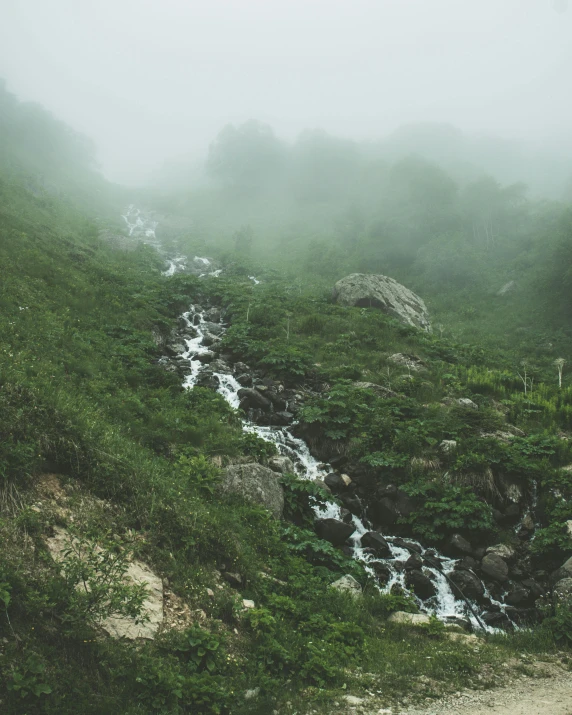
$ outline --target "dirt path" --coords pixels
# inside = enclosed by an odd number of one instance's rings
[[[505,687],[487,691],[465,691],[430,704],[426,708],[418,707],[398,710],[399,715],[572,715],[572,672],[554,668],[540,679],[536,678],[524,678],[514,681]]]

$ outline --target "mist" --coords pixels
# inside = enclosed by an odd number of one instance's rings
[[[404,124],[445,123],[472,137],[494,136],[522,143],[530,154],[552,156],[570,153],[569,127],[572,121],[572,100],[567,89],[572,68],[572,14],[566,0],[508,0],[471,3],[455,0],[357,1],[350,4],[339,0],[222,2],[126,0],[115,1],[25,0],[5,5],[0,30],[0,74],[20,100],[37,101],[68,124],[95,141],[100,168],[110,180],[133,185],[144,184],[168,158],[200,163],[220,129],[229,123],[240,124],[253,118],[270,125],[281,139],[292,143],[303,130],[321,127],[329,133],[359,141],[379,141]]]

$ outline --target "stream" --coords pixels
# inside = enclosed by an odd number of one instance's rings
[[[368,573],[379,583],[372,564],[382,562],[384,569],[390,573],[387,582],[377,587],[384,593],[399,587],[408,592],[405,581],[406,572],[402,565],[416,553],[422,558],[424,573],[430,578],[435,591],[434,595],[422,600],[414,595],[421,612],[435,614],[442,621],[469,620],[473,628],[493,632],[499,629],[484,625],[479,616],[484,609],[474,603],[469,604],[456,595],[447,577],[454,569],[459,560],[442,555],[433,548],[427,549],[415,540],[383,534],[391,553],[390,558],[381,558],[362,546],[362,537],[373,528],[355,515],[351,516],[355,530],[350,539],[353,558],[361,562]],[[323,480],[331,470],[314,458],[305,442],[293,435],[288,426],[274,427],[257,425],[243,418],[243,429],[257,435],[264,440],[275,444],[280,454],[291,459],[300,479]],[[211,350],[204,344],[208,322],[204,309],[192,305],[181,317],[187,327],[197,334],[192,338],[183,338],[186,348],[178,358],[188,371],[183,382],[184,389],[193,389],[203,369],[209,366],[200,359]],[[131,205],[123,217],[131,236],[140,236],[142,240],[156,247],[165,259],[167,266],[163,274],[168,277],[186,269],[187,259],[183,256],[167,257],[155,235],[156,223],[146,219],[140,211]],[[211,372],[218,383],[217,390],[234,409],[238,409],[240,402],[238,392],[242,387],[231,372]],[[316,517],[320,519],[329,518],[342,520],[341,507],[331,502],[323,509],[315,508]],[[211,270],[211,259],[195,256],[192,263],[205,268],[199,277],[217,278],[223,270]],[[486,597],[496,610],[505,613],[505,606],[485,592]],[[227,327],[221,321],[219,338]],[[255,285],[261,282],[254,276],[249,276]]]

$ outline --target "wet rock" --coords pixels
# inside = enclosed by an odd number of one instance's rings
[[[347,509],[343,507],[340,510],[340,512],[341,520],[346,523],[351,524],[353,523],[353,514]]]
[[[374,531],[369,531],[362,536],[361,543],[363,547],[371,548],[378,558],[389,558],[391,555],[391,551],[388,543],[382,535]]]
[[[296,474],[296,472],[294,464],[290,458],[285,456],[275,456],[268,459],[268,464],[269,468],[276,472],[283,474]]]
[[[324,480],[327,486],[329,487],[333,494],[337,494],[345,490],[346,486],[345,482],[339,474],[332,472],[326,476]]]
[[[209,321],[215,323],[219,323],[221,319],[221,310],[215,307],[212,307],[205,312],[205,318]]]
[[[342,592],[348,593],[354,597],[358,597],[362,595],[362,588],[358,581],[352,575],[344,575],[330,585],[330,587]]]
[[[225,374],[231,374],[232,371],[229,365],[222,359],[219,358],[215,360],[210,364],[210,369],[214,372]]]
[[[219,378],[210,371],[204,370],[200,372],[195,384],[199,387],[205,387],[211,389],[215,391],[219,388],[220,384]]]
[[[276,426],[287,426],[291,422],[293,418],[293,414],[285,411],[279,412],[274,412],[270,414],[269,419],[269,424]]]
[[[236,377],[237,382],[243,387],[251,387],[253,382],[252,376],[249,374],[245,373]]]
[[[453,534],[448,541],[447,546],[448,553],[454,556],[472,555],[473,551],[472,545],[462,536],[459,534]]]
[[[481,618],[485,625],[496,628],[508,628],[512,627],[511,621],[505,613],[501,612],[495,612],[489,611],[482,614]]]
[[[187,347],[184,341],[180,340],[176,341],[177,340],[168,342],[165,346],[165,350],[169,356],[178,356],[187,351]]]
[[[340,520],[332,518],[326,518],[324,519],[319,519],[315,521],[315,530],[319,537],[330,542],[335,546],[342,546],[346,541],[355,531],[353,524],[348,524]]]
[[[436,590],[435,586],[428,576],[427,576],[420,570],[412,570],[406,572],[405,581],[406,586],[412,590],[420,599],[425,600],[432,597],[436,594]]]
[[[391,567],[387,564],[383,562],[379,561],[370,561],[369,564],[376,574],[381,584],[385,584],[389,582],[392,574]]]
[[[504,602],[509,605],[516,607],[522,607],[533,604],[534,599],[526,588],[517,588],[508,592],[504,598]]]
[[[556,603],[565,603],[572,602],[572,578],[565,578],[560,580],[554,585],[553,590],[553,601]]]
[[[251,388],[241,388],[237,393],[240,400],[240,409],[257,408],[265,410],[269,410],[271,406],[271,402],[267,399],[256,390]]]
[[[233,367],[234,369],[234,375],[238,374],[249,373],[251,372],[249,366],[242,362],[236,362]]]
[[[503,582],[507,580],[509,571],[507,563],[499,556],[494,553],[487,553],[481,561],[481,566],[483,573],[496,581]]]
[[[450,580],[457,586],[465,597],[472,601],[479,601],[484,595],[485,590],[483,584],[479,578],[473,572],[463,569],[456,569],[448,575]],[[453,592],[456,598],[460,597],[458,592],[453,588]]]
[[[479,568],[479,561],[471,556],[465,556],[459,561],[458,566],[462,568],[470,570],[474,570]]]
[[[347,464],[348,461],[348,457],[344,455],[334,455],[329,457],[329,464],[335,469]]]
[[[248,500],[261,505],[270,511],[274,517],[281,518],[284,505],[284,493],[276,472],[259,464],[254,463],[241,465],[237,464],[230,465],[224,472],[220,488],[223,493],[231,493],[238,494]]]
[[[340,496],[340,500],[345,507],[358,517],[362,514],[363,510],[362,504],[358,496],[347,494],[343,494]]]
[[[423,565],[423,559],[420,554],[414,553],[406,561],[404,566],[405,570],[420,570]]]
[[[400,537],[396,537],[398,538],[393,539],[393,544],[398,547],[407,549],[411,552],[421,554],[423,550],[421,546],[415,542],[404,539]]]
[[[192,358],[206,365],[216,359],[216,354],[210,350],[205,352],[197,355]]]
[[[465,631],[472,631],[472,626],[471,622],[468,618],[464,618],[460,616],[445,616],[444,619],[445,626],[452,627],[454,626]]]
[[[207,332],[203,335],[202,344],[205,347],[214,347],[220,340],[220,339]]]
[[[203,325],[203,329],[207,331],[211,334],[216,336],[220,336],[224,331],[224,326],[218,323],[210,322],[205,322]]]

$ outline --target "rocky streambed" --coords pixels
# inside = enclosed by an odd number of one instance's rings
[[[180,317],[178,329],[166,346],[166,354],[160,361],[165,369],[178,373],[185,389],[201,386],[217,391],[243,415],[243,429],[275,444],[281,456],[270,460],[268,466],[256,464],[230,465],[224,474],[226,487],[262,503],[276,515],[280,515],[283,501],[277,473],[295,472],[302,478],[318,481],[337,497],[342,506],[332,503],[324,510],[316,510],[315,529],[318,535],[362,563],[383,591],[398,592],[406,590],[414,594],[422,611],[435,614],[443,620],[462,621],[468,626],[489,630],[529,624],[539,619],[538,599],[565,597],[572,592],[572,558],[554,573],[533,569],[526,549],[499,544],[485,545],[471,542],[461,534],[453,534],[441,551],[426,547],[411,537],[398,521],[415,510],[415,501],[398,486],[387,484],[372,489],[371,480],[361,464],[353,464],[343,455],[327,454],[313,443],[312,437],[297,420],[297,415],[307,400],[319,395],[324,386],[317,384],[289,387],[223,352],[221,341],[227,326],[223,310],[216,306],[193,305]],[[496,515],[499,522],[515,530],[523,544],[534,535],[534,503],[526,508],[513,502]],[[179,271],[191,272],[208,280],[220,276],[221,270],[212,259],[195,256],[192,261],[179,256],[167,259],[166,276]],[[152,243],[156,242],[154,225],[150,227],[132,206],[125,217],[126,223]],[[375,389],[379,387],[360,382],[359,387]],[[471,400],[465,400],[467,410],[472,408]],[[450,449],[452,445],[443,443],[442,449]]]

